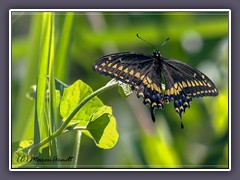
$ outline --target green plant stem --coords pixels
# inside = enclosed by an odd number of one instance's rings
[[[81,131],[77,131],[76,133],[76,137],[74,149],[73,154],[74,152],[73,156],[75,157],[73,164],[73,167],[76,168],[77,168],[77,165],[79,157],[79,153],[81,141],[82,132]]]
[[[31,155],[35,152],[41,147],[49,142],[58,136],[64,131],[68,124],[75,115],[81,108],[84,105],[90,100],[94,97],[112,88],[117,86],[118,84],[118,82],[114,80],[112,80],[104,86],[95,91],[80,102],[76,107],[68,116],[62,124],[57,131],[56,131],[50,136],[49,136],[41,141],[40,143],[35,145],[29,150],[29,154]]]

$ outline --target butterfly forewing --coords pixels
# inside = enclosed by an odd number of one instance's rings
[[[124,52],[122,53],[117,53],[108,55],[101,58],[97,60],[93,67],[94,70],[100,73],[111,77],[131,85],[140,85],[146,73],[150,71],[153,65],[154,60],[152,56],[148,56],[146,55],[128,52]]]

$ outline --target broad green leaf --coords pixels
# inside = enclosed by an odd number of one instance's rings
[[[60,114],[63,120],[67,118],[68,116],[76,107],[82,100],[92,93],[92,89],[87,85],[80,80],[78,80],[73,84],[65,89],[60,104]],[[103,106],[103,104],[99,98],[95,97],[94,97],[85,104],[76,114],[71,121],[71,123],[73,123],[77,121],[79,121],[78,127],[79,126],[86,126],[90,120],[91,115],[99,108]]]
[[[97,146],[104,149],[109,149],[113,147],[116,143],[118,139],[118,133],[116,129],[117,128],[116,121],[112,114],[112,110],[111,107],[107,106],[102,106],[104,107],[99,108],[96,113],[94,113],[91,120],[87,126],[87,131],[82,131],[86,134],[93,139]]]

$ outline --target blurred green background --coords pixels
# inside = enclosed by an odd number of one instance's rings
[[[81,79],[95,90],[106,84],[111,79],[96,73],[92,70],[93,63],[100,57],[109,53],[125,51],[135,51],[150,54],[154,51],[152,47],[144,43],[136,37],[137,32],[144,39],[160,49],[162,56],[182,61],[204,72],[215,84],[219,90],[219,96],[193,99],[190,106],[183,115],[184,130],[180,129],[180,121],[171,103],[162,110],[156,110],[156,123],[152,123],[148,107],[143,105],[142,100],[137,98],[134,93],[125,99],[118,94],[117,87],[99,96],[105,104],[111,105],[118,124],[119,140],[117,144],[113,149],[105,150],[98,148],[91,140],[84,136],[81,143],[80,157],[78,162],[81,167],[94,168],[228,168],[229,133],[228,108],[228,12],[67,12],[55,12],[56,49],[55,70],[56,77],[67,84],[71,84],[76,80]],[[26,98],[26,94],[31,90],[30,86],[36,83],[36,78],[39,54],[39,42],[42,12],[12,12],[12,73],[12,142],[16,141],[33,138],[34,102]],[[74,133],[68,133],[60,137],[63,147],[64,154],[71,154],[75,138]],[[171,38],[164,46],[160,47],[166,38]]]

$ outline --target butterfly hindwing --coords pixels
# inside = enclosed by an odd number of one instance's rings
[[[206,96],[214,96],[218,95],[218,91],[214,84],[213,83],[206,75],[190,66],[186,64],[176,60],[165,60],[163,64],[163,68],[162,71],[165,77],[166,81],[166,85],[165,98],[171,100],[169,101],[174,101],[174,104],[175,110],[180,116],[181,117],[182,112],[185,112],[185,109],[190,106],[189,104],[192,98]]]
[[[147,71],[146,72],[144,76],[143,75],[141,80],[142,80],[140,85],[135,87],[135,88],[137,92],[137,97],[142,97],[143,99],[143,103],[149,105],[150,109],[151,116],[153,121],[155,121],[154,110],[156,108],[162,109],[163,107],[163,98],[161,80],[161,75],[160,71],[157,70],[159,66],[155,65],[152,68]]]

